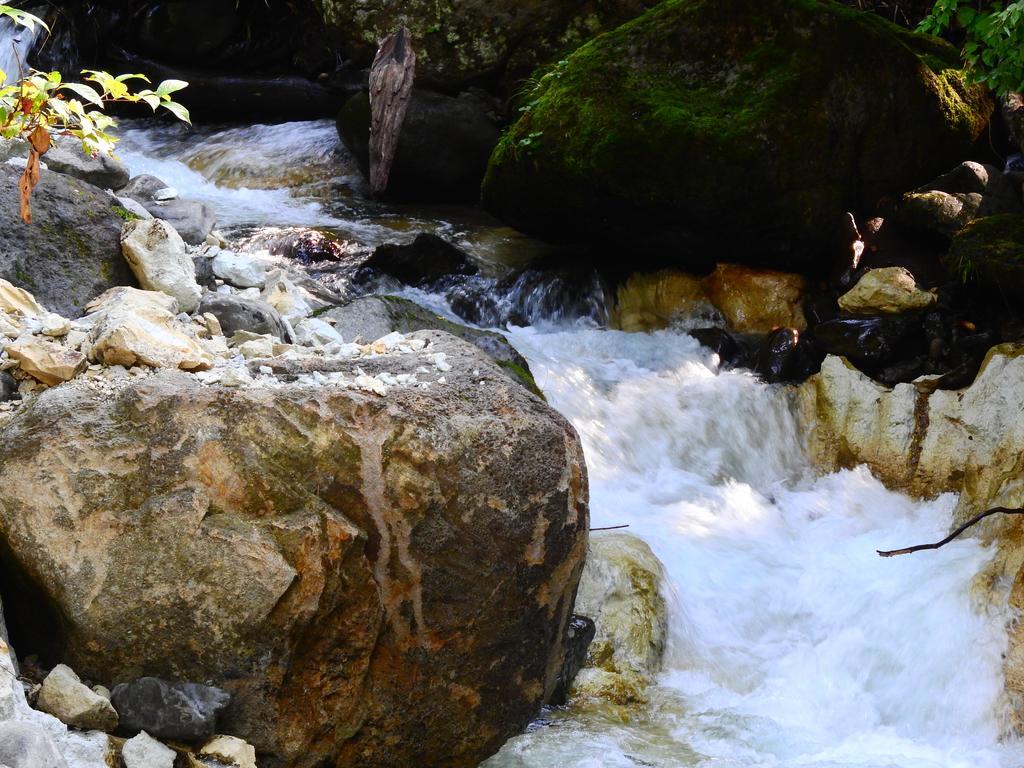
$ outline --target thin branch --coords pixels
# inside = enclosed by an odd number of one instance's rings
[[[619,525],[615,526],[594,528],[590,528],[590,532],[618,530],[625,529],[631,527],[627,524],[623,525]]]
[[[1009,515],[1024,514],[1024,509],[1020,508],[1013,509],[1002,507],[997,507],[979,514],[962,525],[944,539],[936,543],[920,545],[889,551],[877,551],[881,557],[891,557],[908,554],[920,551],[938,549],[953,541],[961,535],[968,529],[984,519],[997,514],[1004,514]]]

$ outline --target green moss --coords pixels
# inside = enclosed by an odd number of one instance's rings
[[[141,217],[122,206],[116,204],[112,206],[114,212],[117,216],[125,221],[132,221],[139,220]]]
[[[1002,296],[1020,299],[1024,298],[1024,216],[1013,214],[1004,214],[979,219],[968,225],[954,237],[947,259],[950,267],[966,283]]]
[[[667,0],[643,16],[582,46],[564,62],[536,77],[533,89],[523,95],[523,117],[507,131],[493,154],[482,190],[486,204],[520,229],[550,239],[605,238],[610,231],[635,232],[641,227],[671,227],[727,233],[731,241],[744,236],[763,250],[767,240],[815,240],[845,209],[857,209],[885,194],[898,193],[943,170],[951,154],[967,150],[980,134],[992,106],[981,92],[965,86],[955,49],[942,42],[903,30],[874,15],[819,0]]]
[[[516,379],[537,396],[546,401],[545,395],[536,383],[535,379],[529,370],[511,361],[497,361],[498,365],[505,370],[513,375]]]

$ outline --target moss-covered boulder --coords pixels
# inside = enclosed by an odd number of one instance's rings
[[[657,243],[679,263],[705,262],[708,254],[790,268],[812,267],[844,210],[869,210],[881,197],[914,187],[967,156],[986,126],[994,105],[984,91],[966,86],[955,49],[940,41],[903,30],[876,16],[820,0],[667,0],[641,17],[585,45],[540,78],[519,121],[505,135],[493,155],[483,189],[487,206],[523,231],[548,239],[608,241],[609,236]]]
[[[1024,215],[1004,214],[977,219],[960,231],[952,241],[948,258],[949,265],[968,283],[1008,298],[1024,299]]]
[[[443,87],[452,87],[486,79],[511,85],[537,67],[554,60],[560,54],[574,49],[594,36],[637,16],[655,4],[657,0],[314,0],[325,20],[349,55],[361,63],[369,63],[381,39],[404,25],[410,30],[417,55],[417,76],[419,81]]]

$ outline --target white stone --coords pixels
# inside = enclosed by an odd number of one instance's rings
[[[253,288],[262,289],[266,282],[266,264],[248,255],[226,251],[222,251],[213,259],[212,266],[214,275],[237,288]]]
[[[200,750],[200,756],[210,757],[224,764],[238,768],[256,768],[256,755],[255,748],[240,738],[231,736],[217,735],[203,746]]]
[[[295,285],[284,270],[278,269],[267,274],[265,287],[261,295],[262,300],[274,307],[288,322],[295,323],[311,314],[316,310],[330,305],[313,296],[307,291],[299,286]]]
[[[116,729],[118,722],[118,716],[109,700],[99,695],[84,685],[74,671],[62,664],[56,666],[48,675],[43,682],[37,702],[37,708],[56,717],[66,724],[85,730],[97,730],[110,732]]]
[[[171,749],[143,731],[125,743],[122,749],[122,758],[126,768],[173,768],[177,754]]]
[[[307,346],[321,346],[334,343],[340,345],[345,344],[343,336],[326,322],[317,318],[304,318],[295,323],[294,328],[295,339],[299,344]]]
[[[177,299],[181,311],[192,312],[199,306],[202,290],[196,281],[195,266],[183,240],[171,225],[161,219],[129,221],[123,227],[121,238],[123,255],[142,287],[148,290],[161,291]]]
[[[161,368],[180,368],[186,370],[201,370],[213,366],[213,357],[187,331],[175,317],[176,300],[162,293],[122,287],[109,290],[86,308],[98,315],[90,334],[89,360],[107,365],[122,365],[129,367],[140,364]]]
[[[849,313],[863,315],[886,314],[898,314],[925,309],[935,305],[937,297],[934,293],[918,289],[914,276],[903,267],[887,267],[868,271],[860,279],[855,286],[838,300],[840,308]]]
[[[246,368],[242,367],[232,367],[221,370],[220,382],[223,386],[230,387],[242,387],[252,383],[252,377]]]

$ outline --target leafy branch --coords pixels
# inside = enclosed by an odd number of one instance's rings
[[[188,86],[187,82],[167,79],[155,88],[133,89],[137,81],[149,84],[149,79],[144,74],[126,74],[115,76],[102,71],[86,70],[82,72],[85,82],[65,82],[62,73],[31,70],[12,84],[0,87],[0,139],[27,139],[30,145],[28,162],[20,182],[22,219],[31,224],[30,196],[39,179],[39,159],[50,147],[52,135],[73,137],[80,141],[85,155],[112,154],[117,139],[109,132],[117,122],[103,111],[112,102],[147,104],[154,112],[163,108],[185,123],[190,123],[189,110],[173,99],[173,94]],[[32,30],[38,26],[48,30],[47,25],[37,16],[7,5],[0,5],[0,15]],[[7,82],[7,73],[0,71],[0,82]]]

